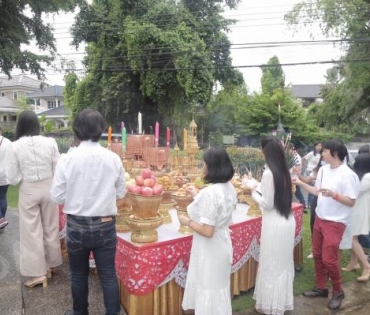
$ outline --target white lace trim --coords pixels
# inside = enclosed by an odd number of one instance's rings
[[[166,284],[167,283],[173,279],[175,279],[175,281],[180,287],[185,288],[187,274],[187,270],[184,265],[182,258],[176,265],[175,267],[162,282],[159,286],[159,287]]]
[[[258,261],[259,252],[260,250],[260,246],[258,242],[257,237],[254,237],[252,240],[248,250],[236,264],[232,266],[231,271],[231,273],[234,273],[240,269],[249,259],[251,256],[256,261]]]

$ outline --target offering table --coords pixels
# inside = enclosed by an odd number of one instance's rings
[[[131,233],[117,233],[117,241],[116,268],[120,286],[120,301],[128,315],[148,314],[153,315],[183,315],[181,305],[191,247],[192,236],[180,234],[178,217],[175,210],[169,210],[172,217],[172,223],[163,225],[157,229],[158,233],[158,241],[154,243],[142,244],[133,244],[130,239]],[[230,227],[233,247],[233,260],[231,274],[231,293],[232,297],[250,289],[254,287],[258,265],[259,243],[261,228],[261,217],[250,217],[246,215],[249,206],[245,204],[239,204],[233,214],[233,223]],[[299,204],[293,202],[292,207],[296,222],[295,245],[294,255],[295,265],[299,267],[302,263],[302,219],[303,207]]]

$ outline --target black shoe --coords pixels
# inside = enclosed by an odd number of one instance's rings
[[[343,291],[340,292],[335,294],[333,294],[332,298],[328,304],[328,308],[332,310],[335,310],[340,308],[342,302],[345,297],[345,295]]]
[[[303,296],[311,298],[320,297],[328,297],[328,289],[319,289],[315,287],[313,289],[304,291],[302,294]]]

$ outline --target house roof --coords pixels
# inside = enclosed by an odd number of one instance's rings
[[[307,84],[309,85],[292,85],[291,88],[293,95],[298,98],[317,98],[321,97],[320,94],[320,89],[321,89],[323,85],[318,85],[313,84],[311,85]]]
[[[49,118],[56,117],[60,117],[69,116],[71,112],[70,109],[63,105],[58,107],[36,114],[39,116],[44,116],[44,115]]]
[[[43,97],[63,97],[64,86],[55,85],[43,89],[43,90],[40,89],[31,93],[28,95],[27,96],[28,98]]]
[[[10,79],[6,76],[0,76],[0,88],[9,87],[9,88],[14,87],[19,87],[19,86],[32,88],[35,89],[39,89],[42,82],[38,80],[34,79],[22,74],[18,75],[12,75],[12,78]]]

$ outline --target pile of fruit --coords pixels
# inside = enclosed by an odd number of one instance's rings
[[[157,179],[157,183],[163,186],[163,190],[171,191],[179,189],[178,188],[178,186],[174,184],[169,176],[165,175]]]
[[[150,169],[144,169],[141,171],[141,175],[135,177],[135,182],[129,181],[127,184],[127,190],[131,193],[133,194],[145,196],[160,195],[163,193],[163,187],[162,185],[157,183],[157,179],[156,178],[152,173]]]

